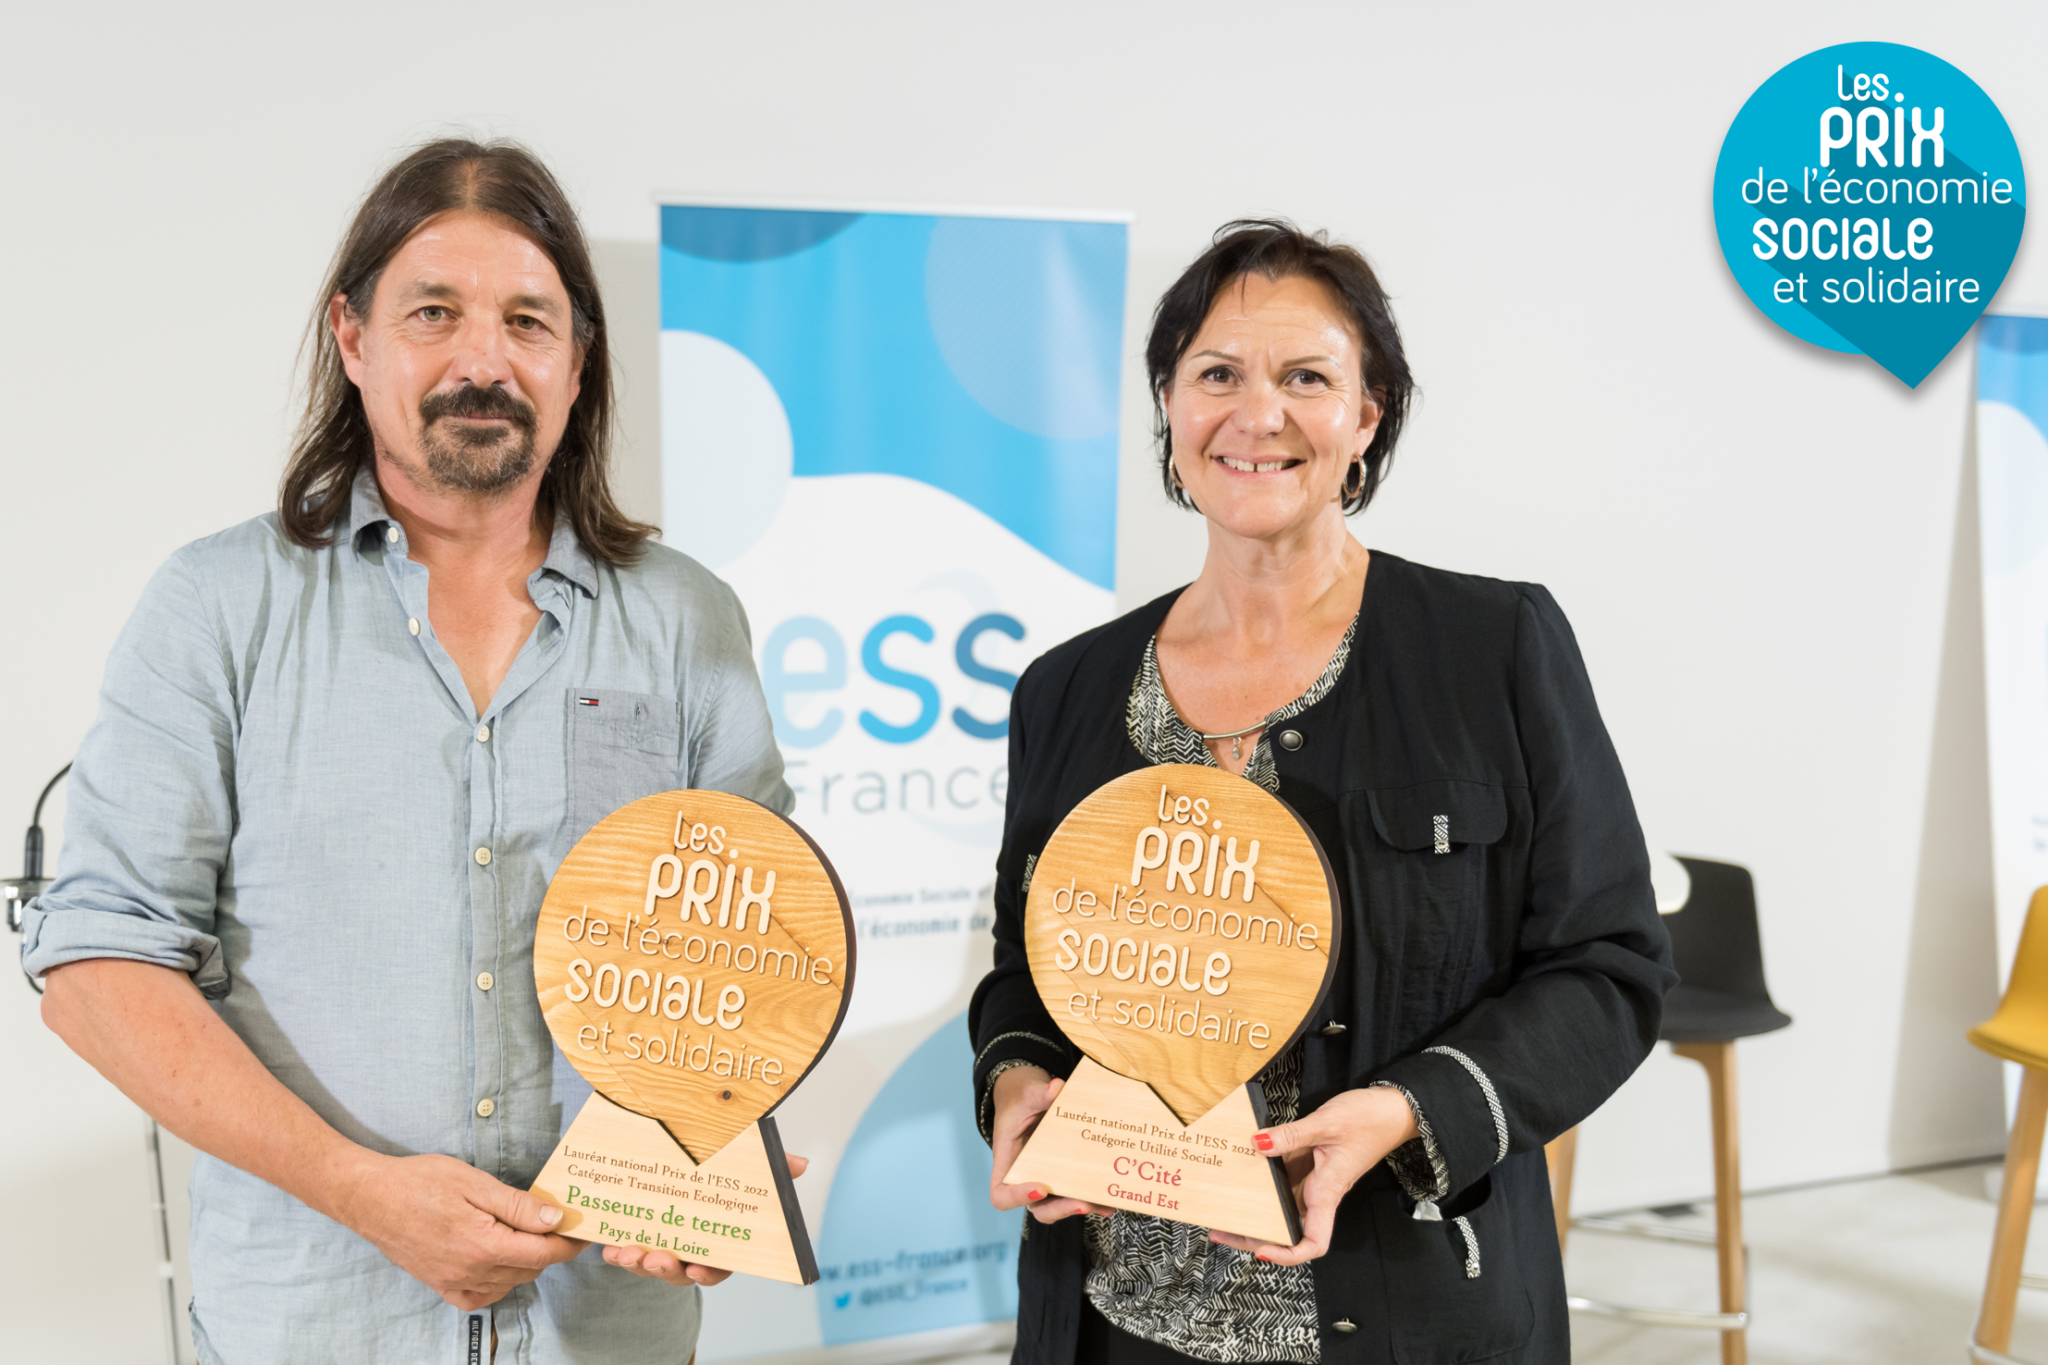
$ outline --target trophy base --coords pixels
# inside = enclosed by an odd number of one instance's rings
[[[699,1165],[657,1121],[623,1108],[593,1093],[531,1188],[533,1193],[564,1212],[557,1232],[580,1240],[666,1250],[686,1261],[800,1285],[811,1285],[820,1277],[774,1121],[765,1117]]]
[[[1301,1240],[1299,1217],[1281,1160],[1258,1155],[1249,1138],[1264,1122],[1266,1104],[1256,1082],[1241,1087],[1192,1124],[1183,1124],[1146,1084],[1123,1077],[1083,1057],[1003,1179],[1005,1183],[1038,1183],[1051,1194],[1288,1245]]]

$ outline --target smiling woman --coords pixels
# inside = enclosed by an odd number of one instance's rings
[[[1159,302],[1146,352],[1162,478],[1169,496],[1181,506],[1197,509],[1175,468],[1174,433],[1168,410],[1180,366],[1188,357],[1227,285],[1242,291],[1285,292],[1302,340],[1315,352],[1324,338],[1354,364],[1338,367],[1336,355],[1318,353],[1294,358],[1303,368],[1302,382],[1324,384],[1313,396],[1326,397],[1332,380],[1354,405],[1365,401],[1375,409],[1367,439],[1341,491],[1346,515],[1364,510],[1380,484],[1405,423],[1414,384],[1386,294],[1368,262],[1355,249],[1302,233],[1283,222],[1247,220],[1224,225],[1211,249],[1190,267]],[[1242,358],[1205,347],[1194,355],[1212,359],[1233,373]],[[1202,377],[1211,378],[1215,367],[1203,367]]]
[[[1670,959],[1630,798],[1567,623],[1543,588],[1429,569],[1359,545],[1344,522],[1374,498],[1404,423],[1413,383],[1385,293],[1363,255],[1279,221],[1229,223],[1159,304],[1146,352],[1167,495],[1206,519],[1209,553],[1194,583],[1042,656],[1014,688],[1006,833],[997,868],[994,965],[971,1006],[977,1113],[995,1150],[991,1202],[1034,1218],[1019,1261],[1018,1362],[1453,1362],[1547,1365],[1569,1359],[1563,1281],[1541,1146],[1597,1107],[1634,1069],[1655,1039]],[[1259,1074],[1273,1122],[1247,1140],[1286,1164],[1301,1212],[1302,1240],[1289,1247],[1081,1201],[1003,1177],[1078,1061],[1033,986],[1021,923],[1030,872],[1060,823],[1098,787],[1144,763],[1214,764],[1260,784],[1289,804],[1328,854],[1344,918],[1327,1011]]]

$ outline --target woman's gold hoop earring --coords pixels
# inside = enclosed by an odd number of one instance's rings
[[[1362,459],[1352,462],[1344,484],[1344,496],[1346,500],[1356,498],[1362,492],[1364,480],[1364,471]]]

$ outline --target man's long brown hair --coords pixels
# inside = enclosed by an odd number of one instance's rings
[[[457,209],[506,218],[549,255],[570,297],[575,342],[583,349],[580,392],[539,488],[540,504],[568,521],[588,553],[614,566],[635,560],[656,528],[627,517],[613,500],[609,480],[614,398],[602,300],[581,226],[561,186],[535,155],[515,142],[446,138],[423,144],[390,169],[366,196],[339,248],[312,315],[305,343],[310,356],[305,410],[280,487],[279,522],[291,540],[310,549],[330,545],[347,510],[355,475],[375,459],[372,438],[360,394],[347,375],[329,323],[329,301],[341,294],[350,317],[366,317],[382,272],[403,244],[428,218]]]

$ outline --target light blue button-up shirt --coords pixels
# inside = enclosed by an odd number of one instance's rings
[[[325,551],[295,547],[268,515],[183,548],[154,577],[109,659],[99,714],[72,771],[59,878],[27,912],[25,965],[34,973],[93,956],[136,959],[187,972],[272,1073],[346,1137],[385,1154],[450,1154],[515,1187],[529,1186],[589,1092],[548,1035],[532,981],[533,928],[549,879],[574,840],[611,809],[652,792],[692,786],[741,794],[786,813],[791,804],[736,595],[695,561],[656,544],[628,568],[597,563],[559,518],[545,563],[528,581],[541,619],[482,715],[431,627],[427,579],[367,470],[357,480],[346,531]],[[468,1362],[496,1328],[501,1363],[688,1361],[697,1337],[700,1295],[604,1265],[595,1247],[475,1315],[454,1309],[352,1232],[254,1176],[202,1156],[192,1179],[193,1320],[202,1360],[257,1365],[285,1362]]]

